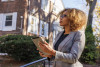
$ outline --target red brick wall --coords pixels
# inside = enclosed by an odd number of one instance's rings
[[[27,0],[18,0],[5,2],[1,2],[1,0],[0,1],[0,13],[8,13],[17,12],[17,23],[16,30],[8,32],[6,31],[0,31],[1,34],[5,34],[9,33],[7,34],[12,33],[20,33],[20,29],[17,28],[21,27],[21,20],[20,16],[24,16],[22,17],[25,18],[25,12],[27,12]],[[23,24],[27,23],[25,22],[27,21],[23,19]],[[23,27],[24,27],[24,26],[23,25]]]
[[[8,13],[17,12],[17,28],[16,30],[12,31],[8,32],[10,31],[7,31],[3,32],[5,31],[0,31],[0,34],[5,34],[10,33],[8,34],[12,33],[10,34],[15,33],[20,33],[20,29],[18,29],[18,27],[21,27],[21,20],[20,16],[23,16],[23,34],[26,35],[27,35],[27,27],[28,23],[27,25],[28,19],[28,15],[26,14],[30,13],[26,10],[28,10],[28,0],[18,0],[6,2],[1,2],[1,0],[0,1],[0,13]],[[54,16],[52,12],[52,7],[53,5],[50,1],[50,8],[49,13],[44,12],[41,8],[41,0],[30,0],[31,2],[30,3],[30,7],[29,8],[31,12],[33,9],[36,9],[36,12],[32,15],[35,16],[40,20],[42,20],[49,23],[49,37],[51,44],[52,42],[52,36],[53,38],[52,31],[52,24],[54,20],[53,16],[54,18]]]

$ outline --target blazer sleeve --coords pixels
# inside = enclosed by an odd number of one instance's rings
[[[50,57],[52,58],[47,58],[50,60],[54,60],[55,58],[55,56]],[[56,39],[59,35],[61,32],[60,32],[56,35],[55,39],[56,41]]]
[[[75,36],[74,39],[73,45],[71,49],[70,53],[65,53],[58,51],[56,51],[55,60],[56,61],[63,61],[69,63],[75,63],[77,60],[78,62],[78,60],[80,57],[83,51],[85,44],[85,33],[83,32],[78,31]]]

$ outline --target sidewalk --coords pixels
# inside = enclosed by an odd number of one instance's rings
[[[0,67],[20,67],[20,66],[28,63],[23,62],[19,62],[14,60],[10,57],[6,56],[1,56],[0,54]],[[83,64],[84,66],[82,67],[100,67],[100,66],[94,65],[87,65]],[[49,67],[49,64],[47,60],[46,61],[45,65],[46,63],[45,67]],[[52,65],[52,61],[50,64],[50,67],[54,67]],[[40,66],[39,65],[39,67],[40,67]]]
[[[0,54],[0,67],[20,67],[22,65],[27,64],[24,62],[20,62],[13,60],[11,57],[7,56],[3,56],[5,55],[1,56]]]

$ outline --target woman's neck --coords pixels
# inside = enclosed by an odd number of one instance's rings
[[[66,26],[65,28],[64,26],[65,33],[63,34],[68,34],[72,31],[70,31],[70,27]]]

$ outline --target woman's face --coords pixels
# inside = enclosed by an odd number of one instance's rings
[[[67,11],[63,12],[63,13],[60,17],[60,26],[63,26],[64,27],[69,25],[69,19],[68,21]]]

